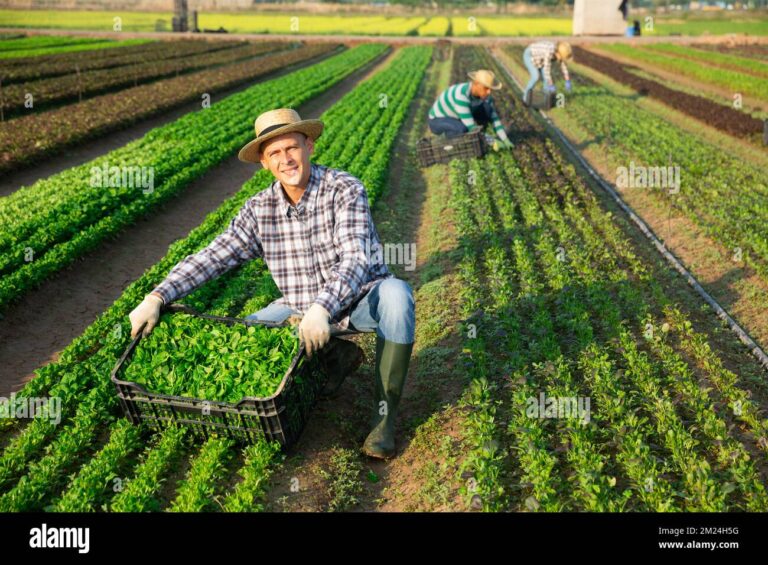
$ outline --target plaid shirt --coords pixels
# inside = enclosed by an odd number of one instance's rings
[[[331,314],[331,321],[343,329],[348,328],[350,306],[381,279],[393,277],[382,258],[382,247],[372,219],[365,187],[359,179],[346,172],[311,163],[310,178],[305,191],[294,208],[278,180],[246,202],[224,232],[202,250],[185,258],[172,269],[164,281],[153,290],[168,304],[184,296],[204,283],[251,259],[263,258],[276,284],[283,296],[276,301],[304,314],[313,303],[320,304]]]
[[[552,84],[551,69],[551,62],[555,60],[556,44],[550,41],[540,41],[530,45],[531,58],[535,67],[542,69],[543,76],[545,84]],[[561,61],[560,67],[564,80],[570,80],[569,73],[565,61]]]

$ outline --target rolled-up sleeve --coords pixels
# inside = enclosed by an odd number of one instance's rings
[[[188,256],[176,265],[169,273],[162,283],[152,291],[161,296],[166,305],[185,296],[206,282],[249,260],[263,257],[263,250],[256,221],[255,204],[252,199],[245,203],[238,213],[231,221],[226,230],[214,239],[208,246],[196,253]]]
[[[494,101],[491,99],[490,105],[492,113],[491,117],[494,130],[496,134],[500,139],[504,140],[508,140],[508,137],[506,131],[497,111]]]
[[[315,301],[329,312],[332,320],[349,306],[358,295],[367,277],[371,259],[371,228],[372,222],[367,193],[362,183],[352,176],[342,182],[348,183],[337,198],[333,208],[336,220],[334,228],[334,245],[340,258],[331,271],[331,275]]]

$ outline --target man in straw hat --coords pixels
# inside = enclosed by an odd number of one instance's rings
[[[470,81],[452,85],[442,92],[430,109],[428,122],[431,132],[437,135],[444,134],[449,137],[458,136],[491,123],[500,143],[489,135],[489,142],[506,147],[512,146],[502,123],[494,106],[491,91],[500,89],[502,86],[492,71],[483,69],[468,73]]]
[[[262,257],[283,296],[247,318],[278,323],[301,316],[298,333],[309,357],[317,351],[320,364],[329,376],[328,396],[336,391],[346,375],[351,374],[363,360],[362,352],[353,342],[330,336],[346,330],[376,333],[375,395],[371,430],[362,448],[371,457],[388,458],[395,454],[394,425],[414,343],[415,309],[411,286],[393,276],[380,256],[381,244],[371,216],[366,189],[360,180],[346,172],[309,162],[316,140],[324,129],[321,120],[302,120],[296,110],[278,109],[261,114],[255,121],[255,138],[239,151],[241,161],[263,164],[275,177],[275,182],[246,202],[225,230],[204,249],[183,259],[130,315],[133,337],[143,329],[145,336],[157,324],[162,306],[185,296],[200,285],[249,260]]]
[[[571,92],[572,86],[566,62],[572,60],[572,50],[570,44],[566,42],[539,41],[527,46],[523,54],[524,63],[531,76],[524,92],[523,100],[526,105],[530,103],[530,93],[542,76],[545,90],[552,93],[557,92],[551,74],[551,66],[553,61],[559,61],[562,74],[565,81],[566,91]]]

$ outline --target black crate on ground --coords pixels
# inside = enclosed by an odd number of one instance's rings
[[[247,397],[236,403],[231,403],[153,393],[136,383],[123,380],[120,377],[142,337],[141,333],[129,345],[118,361],[111,374],[123,412],[133,424],[143,423],[150,429],[158,431],[173,423],[189,427],[195,437],[203,440],[213,433],[230,438],[241,444],[252,443],[261,439],[276,440],[284,447],[289,447],[298,439],[315,404],[327,378],[318,368],[315,355],[311,360],[306,357],[304,347],[300,348],[274,394],[266,398]],[[272,324],[242,319],[206,315],[179,304],[171,304],[167,310],[194,315],[228,324],[263,325],[270,327],[284,327],[284,324]]]
[[[446,163],[455,158],[470,158],[483,156],[485,149],[485,139],[481,129],[476,130],[456,137],[448,138],[438,136],[420,139],[417,143],[416,151],[420,166],[426,167],[439,163]]]
[[[540,90],[533,90],[530,94],[530,106],[534,108],[546,110],[553,108],[555,104],[555,94]]]

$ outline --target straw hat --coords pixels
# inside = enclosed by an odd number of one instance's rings
[[[286,133],[297,132],[303,133],[313,140],[321,135],[324,125],[322,121],[315,119],[302,120],[297,112],[292,109],[282,108],[265,112],[258,116],[254,125],[256,138],[248,143],[239,151],[238,158],[243,162],[260,163],[259,154],[260,147],[263,142]]]
[[[561,60],[571,60],[573,56],[572,51],[571,45],[567,42],[558,42],[557,47],[557,52],[560,56]]]
[[[494,73],[489,70],[482,69],[468,73],[469,78],[491,89],[496,90],[502,88],[502,84],[496,79]]]

